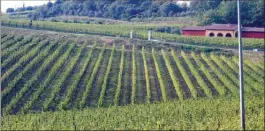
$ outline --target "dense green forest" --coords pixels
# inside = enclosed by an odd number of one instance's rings
[[[212,23],[226,23],[237,24],[237,5],[235,0],[191,0],[189,7],[186,3],[181,4],[177,4],[174,0],[162,0],[164,1],[156,0],[56,0],[54,3],[50,2],[42,6],[34,7],[27,7],[15,9],[11,8],[7,9],[7,13],[34,10],[34,12],[28,14],[28,18],[33,20],[42,19],[64,15],[84,16],[95,17],[108,18],[122,20],[129,20],[129,21],[133,18],[137,18],[141,19],[145,18],[166,17],[171,17],[196,16],[198,20],[201,25],[206,25]],[[242,15],[242,25],[247,26],[264,27],[264,0],[249,0],[247,1],[241,1]]]

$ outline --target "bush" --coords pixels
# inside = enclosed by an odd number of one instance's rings
[[[90,24],[90,22],[91,21],[87,20],[83,22],[86,24]]]

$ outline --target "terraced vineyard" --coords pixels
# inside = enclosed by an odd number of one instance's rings
[[[3,114],[9,114],[76,109],[81,109],[87,107],[98,107],[121,106],[130,104],[149,103],[174,100],[181,101],[186,99],[205,98],[228,95],[238,95],[238,83],[237,58],[223,55],[210,54],[194,52],[184,52],[180,50],[160,50],[140,48],[129,48],[120,43],[112,44],[97,44],[97,42],[62,39],[46,39],[31,36],[23,37],[3,33],[2,38],[2,103]],[[256,65],[249,61],[245,61],[244,67],[246,94],[257,95],[264,94],[264,72],[263,63]]]

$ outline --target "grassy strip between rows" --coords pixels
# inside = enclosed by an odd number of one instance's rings
[[[136,100],[136,64],[135,60],[136,62],[135,57],[135,48],[133,44],[132,55],[132,90],[131,94],[132,92],[131,97],[131,104],[134,104]]]
[[[60,89],[61,84],[62,86],[63,80],[64,79],[66,79],[64,78],[68,76],[66,76],[67,74],[66,70],[65,73],[62,75],[65,76],[59,79],[57,79],[56,84],[52,85],[52,89],[51,93],[50,93],[48,98],[46,99],[45,100],[43,104],[43,110],[46,111],[48,110],[49,105],[54,98],[57,93]],[[59,61],[59,63],[64,60],[64,63],[65,61],[70,55],[72,51],[76,46],[76,44],[72,44],[63,56]],[[70,72],[69,69],[70,71],[70,66],[68,69],[68,72]]]
[[[110,58],[108,63],[107,70],[104,77],[104,81],[102,85],[102,89],[100,93],[100,96],[98,102],[98,107],[101,107],[103,103],[104,98],[106,91],[108,79],[110,73],[113,60],[113,58],[115,51],[115,45],[114,43],[113,48],[111,52]]]
[[[142,54],[144,66],[144,71],[145,71],[144,75],[145,73],[146,88],[147,94],[146,99],[147,103],[150,103],[151,97],[151,92],[150,81],[148,71],[148,66],[146,58],[144,46],[142,49]]]
[[[242,68],[244,69],[243,73],[247,75],[244,75],[245,82],[248,82],[249,85],[257,91],[262,91],[261,88],[262,86],[263,88],[264,82],[263,84],[261,83],[260,83],[251,77],[251,74],[255,74],[255,72],[250,72],[247,70],[245,69],[247,69],[246,66],[243,66],[246,68]],[[237,73],[237,77],[238,76],[239,70],[238,65],[231,60],[227,59],[229,58],[223,57],[221,55],[221,60],[222,58],[224,62],[225,61],[230,68],[234,70],[233,71]],[[246,88],[248,88],[247,86]]]
[[[154,49],[152,49],[152,56],[154,61],[157,77],[160,85],[162,96],[163,101],[167,101],[167,96],[166,89],[163,79],[161,71],[160,71],[156,56]]]
[[[180,87],[180,84],[178,78],[175,76],[174,71],[170,63],[170,60],[167,55],[164,51],[165,50],[160,51],[162,52],[162,55],[164,60],[170,76],[172,80],[174,87],[176,91],[176,93],[178,96],[179,100],[183,100],[184,96],[183,91]]]
[[[97,73],[100,66],[100,64],[103,58],[104,50],[105,52],[105,45],[106,47],[105,43],[104,46],[101,50],[100,54],[95,65],[93,69],[93,71],[90,77],[85,90],[83,93],[81,100],[79,104],[79,108],[81,108],[85,107],[86,101],[90,93],[92,86],[92,84],[96,76],[96,72]]]
[[[233,81],[233,84],[234,82],[236,86],[239,87],[239,85],[238,74],[229,67],[226,62],[225,62],[218,57],[212,53],[211,52],[210,57],[219,67],[224,73],[225,74]],[[246,87],[245,89],[247,90],[245,91],[249,93],[252,92],[253,87],[254,89],[253,85],[250,84],[250,81],[248,81],[245,79],[244,78],[244,83]]]
[[[191,62],[187,55],[182,50],[181,54],[188,66],[192,74],[195,78],[197,81],[199,85],[203,90],[207,97],[212,97],[212,93],[210,89],[203,79],[201,75]]]
[[[205,53],[201,53],[201,55],[200,53],[201,57],[206,63],[210,68],[222,82],[230,91],[231,92],[233,93],[231,94],[237,94],[238,92],[237,87],[229,78],[229,77],[220,70],[217,69],[216,66],[214,66],[213,62],[209,59]]]
[[[178,68],[179,68],[180,72],[182,75],[190,90],[193,98],[194,98],[198,97],[198,93],[196,89],[189,76],[180,60],[176,55],[174,50],[171,50],[171,53]]]
[[[122,49],[121,56],[120,65],[119,69],[120,69],[118,76],[117,87],[115,94],[114,101],[114,105],[117,106],[119,105],[119,101],[121,89],[122,83],[122,77],[123,71],[124,67],[123,69],[124,63],[124,57],[125,47],[124,44]]]
[[[225,95],[226,91],[225,87],[218,81],[216,79],[210,71],[202,62],[197,55],[193,52],[192,51],[191,55],[194,60],[196,63],[200,68],[200,69],[205,75],[210,82],[215,88],[218,91],[219,95]]]

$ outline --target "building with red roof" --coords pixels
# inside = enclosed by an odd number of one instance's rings
[[[205,26],[192,26],[186,27],[182,29],[182,32],[184,36],[200,36],[219,37],[229,37],[233,38],[237,37],[237,25],[235,24],[211,24],[213,25]],[[263,38],[264,40],[264,28],[246,27],[242,27],[242,37],[245,38]]]

